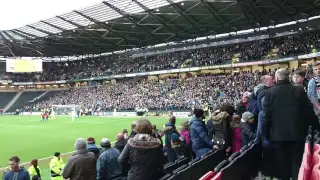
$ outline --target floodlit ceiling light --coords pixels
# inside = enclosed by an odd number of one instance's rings
[[[182,6],[185,4],[182,2],[181,5]]]
[[[156,9],[157,12],[159,12],[159,9]]]

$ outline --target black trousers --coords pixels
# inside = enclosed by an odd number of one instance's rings
[[[298,180],[298,175],[301,164],[304,151],[304,143],[302,142],[274,142],[273,144],[274,146],[275,154],[277,169],[278,170],[277,174],[281,180],[290,180],[290,176],[293,180]]]

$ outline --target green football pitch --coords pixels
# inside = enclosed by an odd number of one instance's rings
[[[73,123],[70,116],[58,116],[53,120],[50,118],[48,122],[40,122],[40,116],[0,116],[0,140],[1,144],[0,163],[0,172],[2,175],[3,168],[7,166],[9,157],[16,155],[19,156],[24,167],[28,169],[29,163],[33,159],[39,159],[40,167],[42,170],[43,180],[49,180],[50,178],[48,166],[51,158],[55,152],[60,152],[64,154],[63,159],[66,164],[74,149],[74,143],[77,138],[84,138],[93,137],[96,139],[96,143],[99,144],[100,140],[105,137],[113,141],[115,141],[116,134],[127,128],[130,133],[130,124],[135,120],[139,119],[139,117],[106,117],[88,116],[77,118],[76,117]],[[154,124],[156,124],[158,129],[161,129],[164,123],[168,122],[168,117],[146,117]],[[189,119],[187,118],[177,118],[177,125],[179,125],[181,121]]]

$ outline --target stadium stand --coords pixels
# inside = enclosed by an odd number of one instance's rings
[[[16,92],[0,92],[0,109],[3,109],[11,100],[16,94]]]
[[[255,22],[251,19],[262,19],[258,14],[265,9],[255,9],[259,1],[253,3],[243,1],[233,2],[238,5],[231,10],[245,15],[238,20],[233,16],[220,14],[235,4],[221,1],[221,6],[210,1],[164,1],[167,6],[149,10],[153,2],[133,0],[128,5],[128,10],[119,9],[120,4],[111,4],[107,1],[87,9],[56,17],[39,23],[65,31],[58,34],[39,28],[36,24],[27,26],[41,34],[27,32],[22,29],[1,32],[0,45],[6,45],[10,51],[0,51],[0,55],[7,56],[38,55],[50,57],[43,64],[43,72],[21,73],[6,72],[4,62],[0,62],[0,80],[8,80],[14,83],[31,83],[30,88],[46,88],[44,82],[50,84],[63,79],[71,87],[52,91],[20,91],[21,95],[10,107],[7,111],[12,112],[19,108],[21,112],[31,110],[39,111],[45,109],[50,109],[52,105],[80,105],[82,109],[89,109],[93,112],[108,111],[133,111],[137,108],[141,107],[156,111],[188,111],[195,110],[190,115],[193,119],[195,112],[210,105],[210,111],[217,110],[229,112],[221,109],[222,105],[229,104],[233,107],[240,103],[247,112],[251,105],[258,109],[257,89],[262,86],[266,86],[261,78],[265,75],[274,75],[276,68],[268,69],[261,62],[262,70],[234,70],[233,65],[227,70],[204,72],[186,72],[182,75],[151,78],[146,77],[134,78],[128,76],[124,78],[115,78],[101,85],[102,81],[93,85],[74,85],[82,79],[97,77],[183,68],[208,67],[215,65],[234,64],[245,62],[251,62],[285,58],[317,52],[320,47],[320,34],[318,29],[306,27],[296,22],[295,32],[286,29],[285,35],[278,35],[279,31],[275,30],[273,20]],[[117,168],[108,168],[111,174],[119,173],[115,179],[119,179],[123,176],[128,176],[130,180],[140,180],[152,170],[162,173],[161,180],[247,180],[256,178],[260,173],[264,156],[263,139],[256,137],[237,152],[231,153],[230,149],[222,147],[225,143],[214,142],[211,136],[205,143],[210,146],[209,151],[199,158],[183,156],[173,162],[167,162],[166,154],[168,150],[160,142],[163,135],[173,146],[175,141],[181,143],[173,148],[178,157],[178,150],[187,151],[187,142],[171,121],[164,125],[164,129],[157,132],[145,118],[132,124],[139,126],[132,129],[133,135],[125,141],[126,145],[122,153],[115,151],[118,157],[113,159],[113,165],[122,170],[122,174],[113,170]],[[320,136],[319,130],[314,131],[310,128],[305,145],[305,150],[299,173],[299,180],[320,180]],[[277,1],[259,0],[266,6],[275,8],[274,16],[281,12],[288,16],[278,18],[280,22],[305,16],[318,15],[319,8],[313,4],[301,2],[299,6],[290,5],[289,0],[279,5]],[[208,119],[213,122],[215,133],[221,133],[225,142],[228,133],[236,127],[233,119],[235,114],[234,110],[222,120],[229,121],[224,124],[210,117]],[[99,12],[100,8],[105,12],[105,8],[124,17],[120,17],[118,24],[109,19],[97,20],[87,14]],[[255,37],[240,34],[233,37],[232,32],[222,39],[208,40],[211,34],[223,33],[244,28],[253,28]],[[175,50],[168,42],[194,38],[199,35],[206,35],[206,41],[178,44],[179,48],[185,48],[185,50]],[[18,92],[0,92],[0,109],[4,108],[15,96]],[[155,13],[164,10],[178,15],[174,27],[169,19]],[[157,43],[167,43],[161,50],[167,52],[148,52],[146,46]],[[100,55],[108,50],[126,50],[127,46],[140,48],[140,50]],[[206,11],[211,19],[201,24],[196,18],[201,11]],[[132,4],[140,8],[147,15],[142,18],[126,11],[134,10]],[[155,151],[157,161],[147,162],[151,166],[146,168],[143,162],[150,153]],[[55,24],[57,19],[76,28],[66,31]],[[171,126],[177,135],[179,141],[164,133],[167,126]],[[100,144],[105,149],[111,148],[111,142],[105,138]],[[73,19],[83,19],[95,24],[88,27]],[[58,173],[51,171],[51,177],[60,177],[65,175],[61,168]],[[61,56],[71,56],[75,54],[77,59],[61,61]],[[206,47],[189,48],[197,45],[214,43],[220,44]],[[267,36],[259,30],[263,24],[268,28]],[[91,168],[90,174],[100,174],[92,172],[104,163],[99,163]],[[88,147],[86,143],[79,144],[75,143],[75,149]],[[60,56],[60,61],[49,62],[52,56]],[[98,162],[107,150],[96,147],[101,153]],[[313,77],[307,65],[306,69],[308,78]],[[130,167],[120,166],[121,155],[123,163],[131,165]],[[295,9],[296,13],[289,12],[287,5]],[[151,27],[145,29],[144,17]],[[255,123],[252,131],[254,135],[258,128]],[[20,37],[23,41],[12,38],[12,34]],[[149,24],[160,22],[160,28]],[[202,123],[205,117],[195,117]],[[88,138],[88,143],[94,144],[93,138]],[[140,172],[129,169],[139,167]],[[55,153],[54,160],[58,159],[59,153]],[[210,127],[205,127],[203,134],[207,136],[206,130]],[[167,28],[160,33],[156,31],[163,28]],[[249,5],[254,11],[246,10]],[[121,41],[110,40],[120,37]],[[187,137],[193,139],[192,135],[188,133]],[[76,171],[81,171],[88,168],[80,168]],[[246,123],[243,117],[240,123]],[[188,13],[193,9],[194,15]],[[81,30],[80,36],[75,33]],[[244,96],[250,92],[252,96]],[[191,127],[187,127],[187,131],[191,131]],[[127,23],[132,29],[126,28]],[[265,19],[270,17],[265,13]],[[82,154],[86,155],[88,148]],[[112,16],[107,13],[104,17]],[[223,22],[228,23],[228,28]],[[98,44],[101,40],[104,44]],[[297,69],[291,68],[291,72]]]

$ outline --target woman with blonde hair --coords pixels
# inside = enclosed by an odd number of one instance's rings
[[[28,171],[30,175],[30,179],[33,179],[34,176],[37,176],[38,178],[38,180],[41,180],[41,170],[39,166],[38,165],[38,161],[37,159],[33,159],[30,164],[30,166],[28,170]]]

